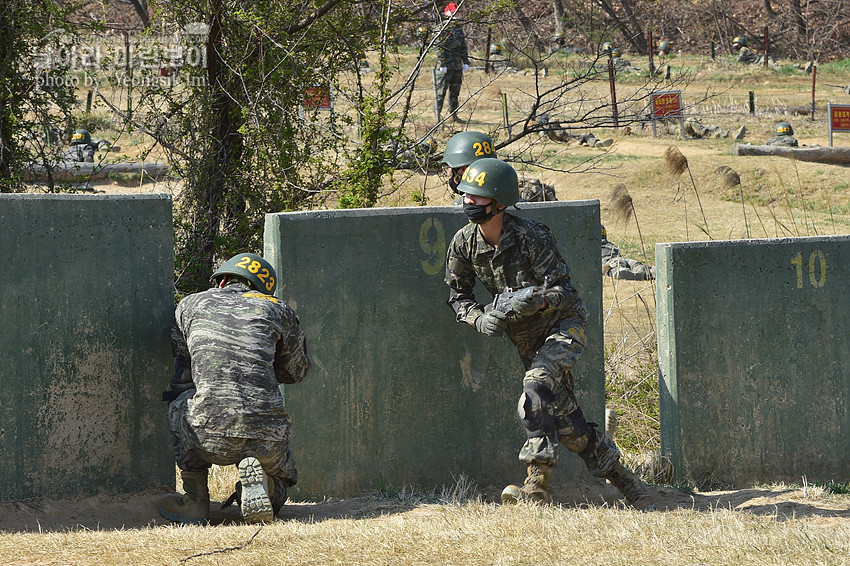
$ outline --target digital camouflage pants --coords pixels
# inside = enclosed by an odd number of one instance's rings
[[[567,318],[561,320],[547,333],[542,345],[534,352],[521,355],[526,371],[523,383],[538,382],[553,390],[554,398],[549,407],[550,412],[558,425],[558,429],[552,434],[527,439],[520,451],[519,458],[523,463],[530,464],[534,463],[556,466],[558,458],[558,445],[560,439],[568,449],[573,450],[571,441],[574,430],[570,425],[569,415],[580,409],[574,391],[575,385],[573,376],[570,370],[580,357],[585,343],[584,328],[586,321],[578,318]]]
[[[210,468],[212,464],[223,466],[237,464],[246,457],[255,457],[260,463],[264,471],[273,478],[276,484],[280,483],[287,488],[297,482],[297,474],[294,457],[290,451],[288,441],[274,441],[214,435],[204,431],[195,429],[187,422],[188,400],[195,394],[195,389],[189,389],[168,405],[168,418],[171,431],[175,458],[178,467],[184,471],[202,471]]]

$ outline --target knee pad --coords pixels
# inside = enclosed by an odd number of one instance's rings
[[[566,415],[559,416],[556,420],[557,429],[559,439],[569,451],[578,453],[585,449],[595,439],[595,435],[593,425],[587,422],[583,414],[582,410],[579,408],[574,411]]]
[[[524,384],[523,390],[518,403],[518,414],[522,424],[529,438],[548,436],[556,430],[554,418],[549,411],[549,405],[554,397],[553,393],[550,388],[539,382],[529,382]]]

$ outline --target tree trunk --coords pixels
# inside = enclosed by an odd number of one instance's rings
[[[564,14],[565,14],[563,5],[562,0],[552,0],[552,4],[553,8],[555,24],[555,33],[564,33]]]
[[[791,0],[792,13],[797,33],[798,39],[805,46],[807,42],[807,27],[806,22],[803,17],[801,3],[800,5],[800,0]]]
[[[535,28],[534,24],[525,14],[522,8],[518,4],[514,8],[515,13],[528,36],[530,40],[530,44],[540,52],[544,52],[545,48]]]
[[[772,146],[766,145],[754,146],[743,144],[733,144],[730,154],[741,156],[778,156],[803,161],[850,166],[850,147],[828,147],[796,148],[781,146]]]
[[[618,15],[615,8],[609,0],[599,0],[600,5],[610,18],[634,51],[640,54],[647,54],[647,44],[642,27],[633,13],[629,0],[622,0],[621,6],[626,17],[625,21]]]
[[[150,25],[150,17],[149,19],[147,0],[129,0],[133,6],[140,18],[144,28],[148,28]]]

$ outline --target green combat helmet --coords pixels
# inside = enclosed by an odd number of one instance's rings
[[[553,35],[552,41],[556,43],[562,43],[565,39],[565,34],[561,32],[558,32]]]
[[[604,42],[601,48],[601,53],[604,54],[610,54],[614,47],[612,42]]]
[[[503,49],[507,49],[511,46],[511,42],[507,37],[503,37],[500,42]]]
[[[424,39],[428,35],[429,31],[429,29],[425,26],[419,26],[416,30],[416,37],[420,39]]]
[[[742,36],[737,36],[733,39],[732,43],[732,47],[736,49],[738,49],[743,46],[747,46],[748,44],[746,37]]]
[[[219,276],[230,274],[238,276],[247,280],[255,290],[270,295],[274,294],[277,284],[277,279],[275,271],[269,262],[257,254],[249,253],[242,253],[232,257],[219,267],[212,276],[212,280],[217,283]]]
[[[484,158],[473,162],[465,171],[458,189],[463,193],[491,198],[498,202],[502,207],[508,207],[514,205],[519,201],[518,180],[517,174],[513,167],[501,160],[494,158]]]
[[[91,138],[90,134],[87,130],[83,129],[77,129],[73,134],[71,138],[71,145],[80,145],[82,144],[87,145],[91,144]]]
[[[500,55],[502,52],[502,48],[500,44],[496,43],[492,43],[489,48],[489,51],[490,55]]]
[[[776,135],[795,135],[792,126],[787,122],[780,122],[776,128]]]
[[[487,135],[483,133],[475,131],[467,131],[456,134],[448,140],[441,163],[442,163],[453,169],[468,166],[473,162],[479,159],[488,157],[491,158],[496,158],[496,152],[492,139]]]
[[[612,57],[621,57],[622,54],[619,48],[614,47],[614,48],[611,49],[610,53]]]
[[[669,41],[665,40],[663,40],[658,43],[658,49],[660,54],[665,54],[663,55],[669,54],[671,50],[671,46]]]

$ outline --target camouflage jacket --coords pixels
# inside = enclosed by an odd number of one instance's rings
[[[587,312],[570,280],[569,268],[557,248],[555,238],[547,226],[532,219],[506,214],[498,247],[494,248],[486,242],[475,224],[469,223],[455,234],[448,248],[445,282],[450,286],[449,304],[455,312],[457,321],[474,326],[477,318],[483,315],[484,306],[476,301],[473,289],[476,277],[492,295],[502,292],[507,288],[518,288],[529,285],[539,286],[547,285],[545,296],[548,307],[530,316],[510,321],[506,332],[523,357],[539,349],[551,329],[562,319],[571,318],[582,331],[587,324]]]
[[[307,357],[305,338],[294,311],[276,298],[252,290],[243,284],[238,283],[193,294],[183,299],[177,306],[172,331],[172,344],[177,370],[171,384],[172,391],[186,390],[194,386],[197,390],[189,403],[187,419],[191,426],[212,435],[268,440],[287,440],[289,432],[289,420],[278,383],[298,383],[304,378],[311,365]]]
[[[437,67],[445,67],[449,70],[461,70],[464,64],[469,64],[468,51],[467,45],[462,27],[456,23],[452,23],[443,29],[439,41],[439,51],[437,62]]]
[[[794,147],[798,147],[798,141],[792,135],[779,135],[769,138],[765,143],[765,145],[780,146]]]

